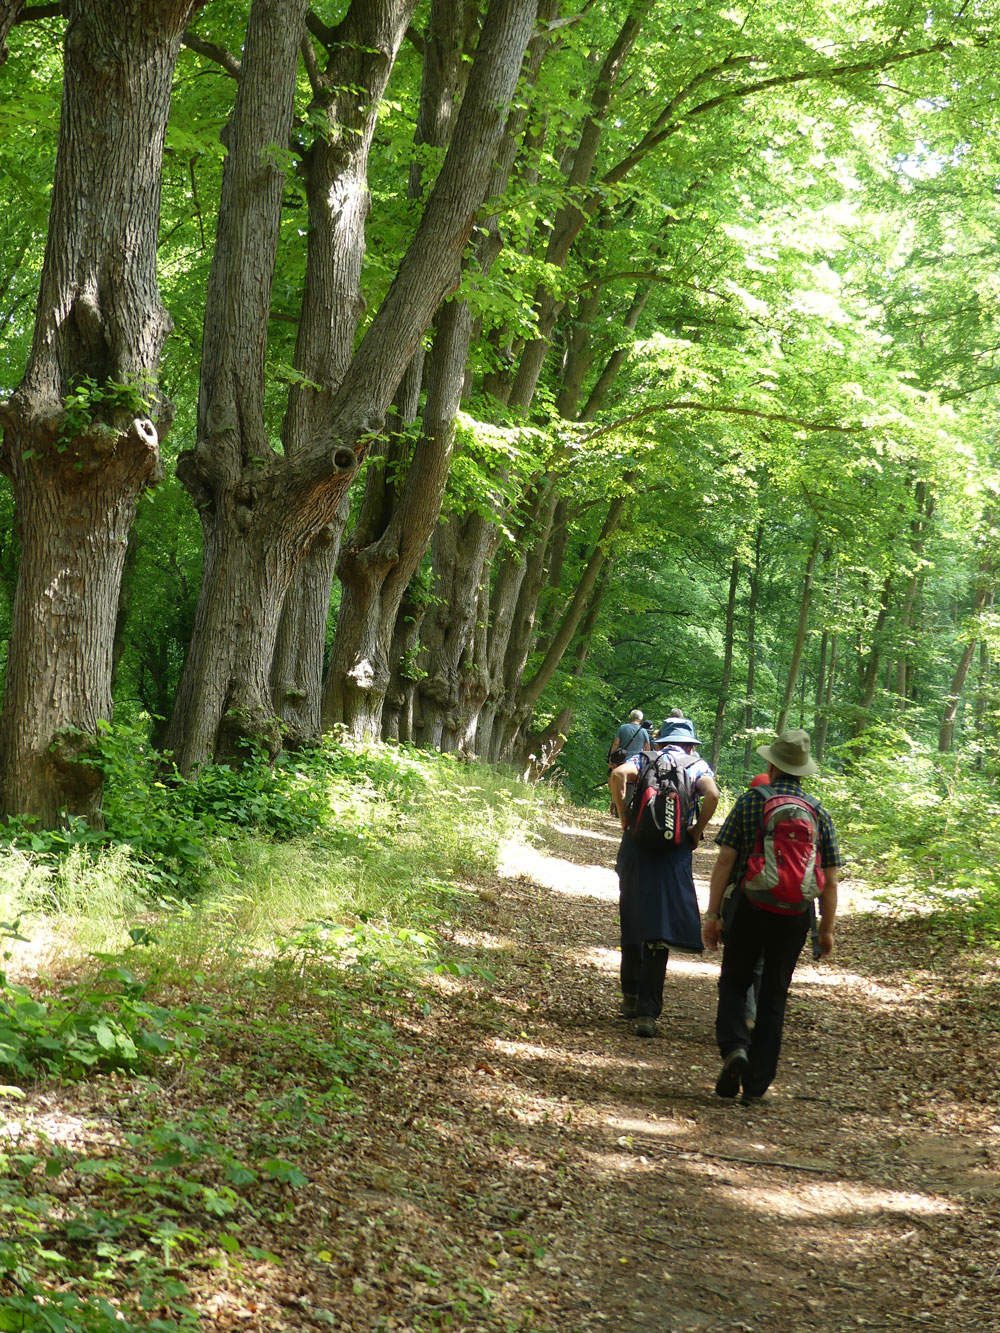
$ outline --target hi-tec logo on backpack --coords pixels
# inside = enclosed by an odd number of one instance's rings
[[[681,754],[661,753],[646,764],[636,783],[636,788],[628,810],[628,827],[635,841],[650,851],[663,851],[680,844],[688,826],[695,797],[689,769],[697,761],[697,757]]]
[[[754,847],[747,861],[743,887],[750,901],[760,907],[777,912],[795,913],[803,911],[823,891],[825,879],[819,860],[820,827],[817,801],[803,793],[776,792],[773,787],[762,785],[757,789],[764,798],[763,812]]]

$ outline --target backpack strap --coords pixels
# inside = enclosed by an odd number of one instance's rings
[[[610,756],[619,749],[625,750],[632,742],[640,731],[644,729],[642,724],[635,724],[635,728],[631,736],[627,741],[623,742],[618,741],[616,737],[608,751],[608,760],[610,761]]]
[[[677,766],[685,769],[689,768],[700,761],[700,756],[681,753],[670,755],[671,761],[677,764]],[[665,747],[657,753],[657,759],[667,756],[667,747]]]

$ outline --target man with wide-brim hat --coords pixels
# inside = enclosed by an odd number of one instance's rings
[[[716,1035],[723,1062],[714,1090],[720,1097],[735,1097],[742,1090],[742,1103],[750,1106],[763,1102],[777,1069],[789,985],[811,923],[810,900],[789,904],[768,903],[741,893],[727,929],[719,983]],[[721,914],[724,892],[737,866],[745,866],[751,852],[763,849],[763,805],[773,795],[790,794],[802,807],[804,797],[818,824],[817,855],[824,883],[819,896],[821,914],[819,944],[823,957],[833,952],[839,869],[843,863],[831,818],[819,802],[802,792],[801,779],[820,771],[810,752],[810,737],[805,730],[791,728],[756,750],[767,763],[767,784],[749,788],[736,801],[715,839],[720,851],[711,875],[708,908],[703,918],[702,937],[706,948],[717,950],[721,936]],[[761,955],[764,961],[754,1026],[751,1032],[746,1019],[746,994]]]
[[[797,729],[784,731],[772,744],[757,746],[757,753],[782,773],[800,777],[809,776],[820,772],[819,767],[811,757],[810,750],[810,737],[806,731]]]

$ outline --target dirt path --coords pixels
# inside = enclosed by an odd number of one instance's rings
[[[184,1259],[199,1330],[286,1333],[334,1328],[343,1333],[598,1333],[724,1333],[854,1333],[858,1330],[1000,1331],[1000,960],[955,961],[923,922],[878,916],[846,885],[835,961],[801,964],[793,986],[775,1102],[754,1110],[714,1097],[716,960],[672,956],[658,1036],[642,1041],[618,1018],[617,885],[611,868],[618,840],[610,817],[595,813],[543,830],[539,845],[463,896],[451,939],[456,959],[492,969],[493,982],[452,975],[393,1020],[408,1046],[400,1062],[354,1084],[355,1108],[333,1101],[326,1119],[289,1123],[287,1152],[307,1183],[280,1195],[272,1208],[237,1214],[238,1255],[204,1246]],[[174,1083],[102,1080],[32,1093],[8,1135],[20,1142],[32,1129],[92,1158],[125,1153],[129,1131],[160,1122],[205,1122],[205,1094],[197,1078],[180,1070]],[[301,1074],[298,1052],[257,1051],[251,1044],[242,1058],[264,1076],[243,1094],[237,1064],[219,1069],[213,1098],[231,1086],[232,1099],[213,1114],[252,1138],[264,1105],[285,1106]],[[697,854],[702,902],[714,848]],[[68,1176],[67,1191],[104,1178]]]
[[[329,1294],[350,1329],[635,1330],[770,1333],[871,1329],[1000,1330],[1000,1118],[998,1114],[997,959],[983,960],[978,977],[938,955],[925,928],[862,912],[847,884],[836,961],[800,964],[793,987],[775,1103],[751,1110],[713,1096],[715,961],[672,956],[658,1037],[642,1041],[617,1017],[615,834],[609,817],[594,814],[575,827],[551,827],[537,851],[480,891],[477,908],[455,927],[455,947],[494,969],[492,996],[457,995],[413,1035],[424,1051],[402,1074],[409,1109],[401,1121],[389,1098],[380,1114],[382,1195],[367,1199],[386,1226],[366,1261],[352,1311]],[[415,1288],[398,1247],[434,1271]],[[697,857],[702,902],[714,849]]]

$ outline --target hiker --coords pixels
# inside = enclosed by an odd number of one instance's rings
[[[662,1008],[663,988],[670,947],[700,953],[702,948],[691,858],[718,803],[719,794],[709,762],[693,754],[698,741],[690,719],[667,719],[656,738],[657,755],[640,755],[615,769],[609,781],[623,833],[616,861],[620,887],[619,908],[621,935],[621,1017],[635,1020],[634,1032],[641,1037],[653,1037]],[[681,789],[678,799],[681,823],[676,843],[648,847],[637,841],[629,820],[631,805],[626,802],[626,785],[635,782],[637,798],[651,767],[675,776]]]
[[[728,878],[720,911],[721,929],[721,939],[724,945],[731,929],[736,907],[743,895],[741,882],[746,865],[737,860],[733,865]],[[763,966],[763,951],[758,956],[746,994],[745,1014],[748,1030],[752,1029],[755,1019]],[[756,775],[749,784],[751,789],[768,783],[769,775],[765,772]]]
[[[651,733],[648,729],[642,709],[633,709],[630,713],[628,721],[619,726],[609,748],[608,755],[609,768],[613,769],[635,755],[651,747]]]
[[[642,709],[632,709],[628,722],[622,724],[617,730],[609,748],[607,760],[609,773],[609,783],[614,770],[629,759],[641,753],[648,752],[651,748],[651,729],[647,726]],[[618,813],[613,799],[608,809],[612,817]]]
[[[839,869],[843,863],[830,816],[816,800],[803,793],[800,779],[820,771],[810,755],[810,737],[801,729],[783,731],[772,744],[758,747],[758,752],[767,762],[768,784],[750,788],[738,798],[716,837],[720,850],[711,875],[709,901],[702,925],[703,945],[712,950],[719,948],[723,895],[734,866],[752,857],[728,928],[719,981],[716,1036],[723,1062],[715,1087],[718,1096],[735,1097],[742,1087],[744,1106],[762,1103],[777,1071],[788,989],[810,926],[809,901],[818,894],[821,907],[819,946],[823,957],[833,952]],[[764,961],[756,1018],[751,1034],[746,1020],[746,999],[756,963],[762,953]],[[763,823],[766,802],[770,810],[780,795],[791,797],[784,810],[797,816],[774,824],[774,834],[766,835]],[[777,848],[782,837],[795,838],[808,854],[801,862]],[[780,873],[776,888],[769,888],[768,868],[797,865],[796,871]],[[771,848],[764,847],[769,835],[773,840]]]

